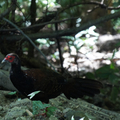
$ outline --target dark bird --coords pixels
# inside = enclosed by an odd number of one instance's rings
[[[100,88],[102,88],[102,84],[98,81],[89,79],[75,78],[71,78],[67,79],[58,73],[50,69],[44,68],[37,69],[21,70],[21,63],[19,58],[17,54],[13,53],[10,53],[4,58],[2,62],[7,62],[11,63],[10,78],[10,79],[15,87],[17,88],[17,90],[27,97],[28,97],[28,93],[29,94],[36,91],[41,91],[33,97],[33,100],[40,100],[43,102],[48,103],[49,101],[49,99],[54,98],[58,96],[62,93],[69,99],[72,98],[80,98],[84,96],[84,95],[91,96],[93,97],[94,95],[99,93],[100,92]]]

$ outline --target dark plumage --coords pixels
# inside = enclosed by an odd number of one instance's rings
[[[67,79],[65,78],[61,75],[53,71],[54,70],[44,68],[40,69],[34,69],[24,70],[26,71],[21,70],[21,65],[19,57],[15,53],[11,53],[7,55],[2,62],[6,62],[6,61],[11,63],[10,78],[10,79],[15,87],[24,95],[27,97],[29,96],[27,95],[35,91],[41,91],[32,98],[35,100],[40,100],[43,102],[44,102],[48,103],[50,98],[54,98],[58,96],[62,93],[69,99],[72,98],[80,98],[84,96],[85,95],[90,96],[94,96],[94,95],[99,93],[100,92],[99,89],[102,88],[102,84],[98,81],[93,80],[89,79],[75,78],[71,78]]]

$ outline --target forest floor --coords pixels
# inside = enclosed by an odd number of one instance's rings
[[[6,68],[2,69],[0,65],[1,70],[0,71],[0,86],[2,86],[0,90],[0,120],[71,120],[72,116],[75,120],[79,120],[81,118],[85,116],[92,119],[93,120],[105,120],[103,119],[109,120],[110,119],[117,120],[117,117],[119,114],[111,117],[110,115],[106,114],[106,116],[102,113],[98,115],[85,114],[89,111],[86,110],[88,109],[90,105],[88,105],[83,111],[81,104],[82,104],[82,102],[84,107],[87,103],[84,104],[81,99],[73,99],[69,100],[63,95],[61,95],[54,99],[50,100],[50,105],[55,107],[57,108],[54,114],[50,117],[42,116],[46,109],[40,110],[40,114],[33,116],[33,106],[32,101],[26,98],[20,99],[19,100],[20,96],[16,95],[10,95],[8,94],[12,91],[7,91],[4,89],[2,89],[3,87],[10,90],[16,90],[10,84],[12,83],[6,82],[8,79],[8,68]],[[107,40],[103,42],[103,38],[100,38],[97,44],[98,45],[94,44],[93,45],[94,50],[88,49],[88,45],[81,48],[78,54],[77,54],[75,50],[72,51],[73,54],[71,55],[67,52],[63,54],[64,60],[64,67],[66,67],[71,73],[75,73],[72,71],[79,71],[80,75],[83,75],[88,72],[93,72],[97,69],[106,64],[108,65],[112,64],[110,59],[113,55],[113,51],[117,43],[119,43],[119,37],[114,39],[114,36],[112,36],[113,39],[111,41],[111,36],[110,35],[106,35]],[[110,95],[111,90],[108,86],[105,88],[103,88],[102,92],[100,95],[96,96],[93,98],[88,97],[84,97],[83,100],[87,101],[87,102],[92,104],[93,106],[96,105],[96,107],[94,107],[94,111],[91,112],[93,113],[98,111],[96,110],[99,110],[97,106],[101,107],[101,109],[104,109],[114,111],[120,113],[120,97],[119,93],[118,96],[115,102],[111,102],[109,94]],[[118,47],[113,59],[118,67],[119,69],[120,63],[120,51],[119,47]],[[0,54],[0,62],[3,58]],[[77,55],[77,65],[75,61]],[[107,81],[106,81],[102,81],[100,82],[107,83]],[[104,119],[99,116],[103,116],[102,115],[104,116]],[[7,73],[3,72],[4,71],[2,70],[7,71]]]
[[[101,95],[96,96],[93,98],[88,97],[83,100],[79,99],[74,99],[68,100],[63,94],[59,96],[56,98],[50,100],[49,105],[53,107],[53,106],[57,109],[52,113],[54,114],[50,113],[51,115],[49,118],[46,109],[47,108],[41,109],[39,108],[36,113],[38,114],[34,115],[33,116],[33,112],[34,110],[32,101],[27,98],[25,98],[19,99],[20,96],[14,95],[10,95],[8,94],[12,91],[7,91],[1,90],[0,93],[0,98],[3,98],[1,99],[0,100],[0,120],[72,120],[73,116],[75,120],[80,120],[78,119],[83,118],[95,120],[111,120],[109,119],[119,120],[120,116],[120,114],[115,113],[111,111],[108,111],[104,109],[101,109],[101,108],[94,105],[93,104],[99,105],[103,104],[101,97]],[[86,99],[88,101],[90,103],[83,101]],[[106,107],[106,108],[108,107],[104,105],[101,107]],[[92,104],[90,104],[91,101]],[[97,100],[96,98],[97,96]]]

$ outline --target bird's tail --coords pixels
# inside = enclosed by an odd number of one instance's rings
[[[80,98],[84,96],[85,95],[93,97],[95,94],[99,94],[100,92],[100,88],[102,88],[102,84],[98,81],[89,79],[76,78],[68,80],[63,90],[63,92],[68,99],[73,98]]]

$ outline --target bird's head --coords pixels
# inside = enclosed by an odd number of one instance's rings
[[[8,62],[12,64],[18,64],[19,63],[19,59],[18,55],[14,53],[11,53],[7,55],[6,56],[2,61],[1,63]]]

